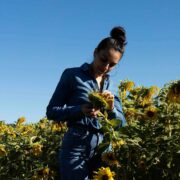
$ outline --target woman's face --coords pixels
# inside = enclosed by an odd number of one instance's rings
[[[122,56],[122,54],[118,51],[114,50],[116,49],[111,48],[107,50],[105,49],[106,50],[101,50],[98,52],[95,50],[94,54],[93,69],[96,75],[101,76],[109,72],[117,65],[120,60]]]

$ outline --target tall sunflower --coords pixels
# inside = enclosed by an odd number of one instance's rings
[[[180,80],[172,84],[169,88],[167,95],[167,100],[171,103],[180,103]]]
[[[18,117],[17,124],[18,125],[19,125],[23,124],[26,120],[26,118],[24,117],[20,117],[19,119]]]

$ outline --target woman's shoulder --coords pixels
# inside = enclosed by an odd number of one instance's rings
[[[64,69],[63,73],[61,74],[65,75],[63,74],[68,75],[72,75],[77,73],[81,70],[80,69],[79,67],[70,67],[72,68],[68,68]]]
[[[76,75],[81,73],[83,69],[84,70],[88,69],[88,65],[89,64],[85,63],[84,64],[78,67],[72,67],[66,68],[63,72],[63,74],[70,75]]]

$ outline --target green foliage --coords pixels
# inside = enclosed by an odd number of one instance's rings
[[[67,129],[65,125],[61,124],[57,124],[47,120],[48,119],[41,119],[38,123],[32,124],[23,124],[25,118],[19,118],[16,124],[8,125],[1,121],[0,124],[0,137],[1,141],[0,150],[0,179],[12,179],[10,180],[21,179],[26,180],[35,179],[39,180],[40,179],[47,180],[54,179],[58,176],[57,171],[58,166],[57,157],[58,150],[61,143],[62,137]]]
[[[160,91],[160,93],[153,97],[156,91],[151,87],[149,89],[142,87],[135,87],[125,93],[123,87],[119,86],[120,97],[123,97],[123,109],[125,113],[127,121],[127,125],[119,130],[119,137],[125,141],[124,145],[118,147],[117,145],[114,149],[114,152],[121,166],[117,170],[118,172],[116,178],[124,180],[129,179],[163,179],[174,180],[179,179],[180,173],[180,156],[179,152],[180,148],[180,107],[179,100],[180,89],[176,89],[174,92],[171,88],[177,87],[179,81],[175,81],[166,84]],[[167,100],[169,96],[169,92],[171,92],[171,99]],[[176,96],[176,98],[172,97]]]
[[[119,89],[119,95],[122,100],[123,110],[127,121],[127,125],[118,129],[120,121],[116,119],[108,119],[108,111],[106,111],[108,104],[105,97],[99,96],[101,94],[89,95],[90,99],[96,107],[100,107],[102,111],[99,114],[99,120],[102,126],[101,130],[104,134],[104,142],[98,147],[99,153],[103,152],[110,144],[112,147],[112,152],[108,154],[102,153],[105,165],[110,167],[116,175],[112,178],[124,180],[151,180],[155,179],[164,180],[175,180],[180,179],[180,102],[180,81],[172,81],[164,85],[162,89],[153,86],[149,88],[142,86],[136,87],[134,82],[126,80],[121,82]],[[61,145],[62,138],[67,129],[65,124],[58,124],[44,118],[37,123],[31,124],[25,124],[25,118],[21,117],[15,124],[6,124],[0,120],[0,179],[23,180],[38,179],[46,180],[57,179],[58,175],[57,170],[59,165],[57,161],[58,150]],[[97,172],[97,177],[101,177]]]

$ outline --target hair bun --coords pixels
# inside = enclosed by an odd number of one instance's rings
[[[120,42],[120,43],[123,47],[126,43],[126,32],[124,28],[120,26],[116,27],[115,27],[111,30],[110,35],[113,39],[115,39]]]

